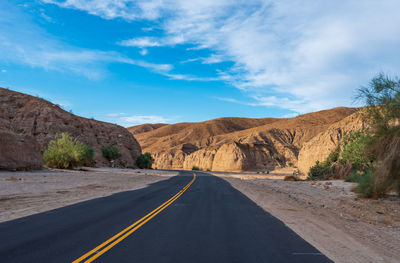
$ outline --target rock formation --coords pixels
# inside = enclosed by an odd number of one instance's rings
[[[92,147],[94,151],[95,166],[105,166],[109,165],[109,161],[102,156],[101,147],[108,145],[113,145],[117,146],[121,155],[118,161],[117,165],[128,167],[135,166],[135,159],[141,152],[141,148],[132,134],[122,127],[117,125],[76,116],[45,100],[35,97],[5,89],[0,88],[0,131],[2,132],[0,150],[0,168],[5,169],[25,169],[41,167],[42,163],[41,157],[50,140],[54,139],[55,135],[64,132],[68,132],[74,137]]]
[[[351,117],[348,123],[339,123],[348,116],[352,116],[358,109],[340,107],[334,109],[311,113],[288,119],[276,119],[272,118],[258,119],[234,118],[222,118],[199,123],[182,123],[167,125],[148,131],[136,132],[135,136],[141,145],[144,152],[151,152],[155,159],[153,167],[161,169],[190,169],[194,166],[215,171],[272,170],[276,168],[292,165],[301,167],[301,171],[307,173],[310,164],[300,166],[299,154],[305,145],[301,159],[304,163],[315,163],[315,158],[325,157],[321,150],[320,154],[309,153],[307,149],[318,148],[319,141],[317,140],[309,146],[308,142],[329,130],[333,131],[334,124],[341,125],[351,125]],[[134,126],[130,130],[138,131]]]
[[[42,157],[40,153],[40,146],[32,136],[26,135],[16,134],[15,132],[4,130],[0,130],[0,170],[23,170],[40,169],[42,166]]]
[[[364,124],[361,117],[356,113],[349,116],[338,122],[333,124],[325,131],[320,133],[310,140],[304,144],[299,153],[298,162],[298,167],[301,172],[307,174],[311,166],[315,165],[316,161],[323,161],[327,158],[330,153],[338,147],[340,140],[344,134],[364,129]]]

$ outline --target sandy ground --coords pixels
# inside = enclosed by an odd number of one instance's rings
[[[268,180],[259,175],[252,177],[248,173],[242,176],[238,174],[219,173],[215,174],[225,179],[234,187],[246,195],[264,209],[279,219],[323,253],[336,262],[357,262],[361,263],[372,262],[400,262],[400,197],[394,197],[378,200],[360,199],[351,191],[356,184],[341,181],[299,182],[289,182],[281,180],[279,175],[270,175]]]
[[[86,168],[88,171],[54,170],[46,170],[30,172],[0,172],[0,222],[6,221],[33,214],[43,212],[68,205],[95,198],[109,195],[118,192],[142,188],[152,183],[167,179],[171,176],[177,175],[179,173],[165,171],[100,168]]]

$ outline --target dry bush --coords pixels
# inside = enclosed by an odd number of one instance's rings
[[[330,177],[330,179],[344,179],[351,173],[353,169],[351,164],[347,162],[345,164],[335,163],[333,167],[333,171]]]
[[[383,192],[390,190],[394,190],[400,193],[400,138],[396,136],[390,139],[383,143],[381,141],[379,149],[376,145],[374,150],[376,150],[380,160],[380,164],[375,173],[375,178],[374,182],[375,188],[374,190],[378,193]]]

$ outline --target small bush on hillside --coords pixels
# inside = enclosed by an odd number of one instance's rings
[[[109,161],[117,159],[119,156],[119,151],[117,147],[115,146],[105,146],[103,147],[102,148],[102,152],[103,156],[109,160]]]
[[[153,158],[149,152],[145,152],[147,153],[142,154],[137,157],[136,162],[137,166],[142,169],[149,169],[151,168],[153,163],[154,163],[154,159]]]
[[[340,146],[338,146],[337,148],[330,153],[324,162],[326,166],[332,165],[334,163],[338,161],[340,154]]]
[[[45,151],[43,155],[43,161],[48,167],[66,169],[71,169],[75,167],[80,166],[84,164],[88,165],[93,163],[93,149],[77,140],[72,138],[72,136],[67,133],[62,133],[60,137],[56,135],[54,140],[50,141],[48,148]]]
[[[90,147],[85,144],[81,143],[77,143],[75,147],[76,149],[77,159],[82,160],[81,163],[81,165],[92,166],[94,163],[94,153],[93,148]]]
[[[372,160],[373,159],[367,152],[368,147],[371,140],[371,135],[364,132],[358,131],[350,134],[346,134],[343,138],[343,147],[341,157],[342,162],[348,162],[351,164],[354,171],[363,171],[367,169],[371,166]]]
[[[332,168],[324,163],[320,163],[318,160],[315,165],[310,168],[308,175],[307,180],[321,180],[328,179],[332,172]]]
[[[322,180],[329,179],[329,178],[332,174],[334,170],[333,164],[337,161],[339,157],[340,149],[338,146],[335,150],[333,150],[323,162],[316,161],[316,164],[310,168],[310,170],[308,174],[307,180]]]
[[[278,153],[274,153],[272,157],[276,160],[279,160],[283,157]]]
[[[197,166],[193,166],[192,169],[192,170],[196,170],[199,171],[201,169]]]

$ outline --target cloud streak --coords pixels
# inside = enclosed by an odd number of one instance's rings
[[[161,116],[151,115],[133,115],[131,116],[121,117],[120,119],[128,125],[137,125],[147,123],[167,123],[171,120],[165,118]]]
[[[260,104],[287,108],[300,113],[341,105],[350,105],[353,91],[379,71],[400,72],[400,53],[398,49],[400,38],[398,31],[400,2],[395,0],[374,1],[370,0],[360,1],[334,1],[274,0],[256,1],[199,0],[187,1],[182,0],[168,1],[150,0],[146,1],[108,0],[95,1],[73,0],[56,1],[52,0],[43,0],[64,7],[78,9],[107,19],[122,18],[130,21],[135,20],[157,21],[164,32],[164,37],[146,39],[142,37],[121,42],[142,48],[186,43],[194,45],[194,49],[208,49],[214,53],[210,58],[221,56],[208,62],[232,61],[234,65],[224,74],[224,80],[245,91]],[[286,106],[287,102],[294,106]],[[292,98],[286,100],[277,98]]]

